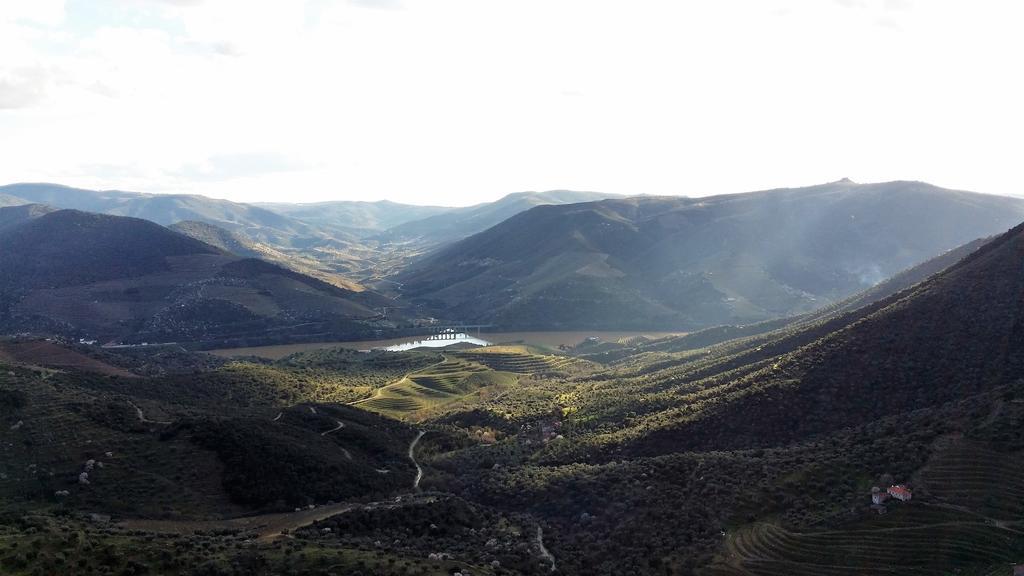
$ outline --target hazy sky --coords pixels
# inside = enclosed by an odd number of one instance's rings
[[[701,195],[826,182],[846,176],[862,182],[915,178],[948,187],[998,193],[1024,194],[1020,181],[1024,151],[1024,3],[1017,0],[703,0],[0,0],[0,182],[51,181],[83,186],[157,192],[193,192],[242,201],[300,201],[386,198],[414,203],[471,204],[515,191],[566,188],[625,193]]]

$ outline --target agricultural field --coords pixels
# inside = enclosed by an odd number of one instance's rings
[[[543,375],[553,375],[567,371],[574,366],[587,363],[564,356],[558,356],[546,354],[542,351],[525,346],[490,346],[482,348],[451,353],[455,356],[484,365],[493,370],[520,374]]]
[[[938,452],[919,475],[919,482],[929,495],[946,505],[970,511],[984,518],[992,518],[994,522],[1014,522],[1024,519],[1024,454],[997,452],[980,442],[962,441],[952,441]]]
[[[122,551],[125,536],[174,540],[215,533],[221,540],[199,540],[216,574],[283,573],[302,565],[310,575],[348,570],[347,557],[365,560],[354,572],[513,574],[780,576],[836,575],[987,576],[1024,562],[1024,363],[1021,317],[991,310],[991,296],[1021,301],[1023,231],[976,253],[947,272],[853,311],[845,310],[712,344],[635,339],[608,345],[595,342],[595,361],[520,344],[459,350],[361,353],[342,349],[311,350],[281,358],[186,359],[180,353],[163,356],[173,369],[157,370],[161,357],[121,358],[112,352],[93,357],[113,367],[140,367],[133,377],[17,363],[0,372],[1,526],[14,531],[34,515],[84,531],[98,523],[111,528],[98,539]],[[911,502],[889,502],[884,515],[871,507],[871,488],[904,483],[914,491]],[[143,546],[129,555],[151,572],[176,570]],[[253,546],[257,569],[241,565],[238,545]],[[28,565],[20,550],[0,554],[17,571]],[[49,554],[64,540],[62,529],[38,545]],[[369,567],[362,550],[392,568]],[[111,573],[137,574],[125,561]],[[969,339],[958,327],[971,325]]]
[[[443,360],[429,367],[410,373],[390,385],[380,388],[369,398],[353,403],[355,406],[401,420],[420,421],[452,404],[484,389],[509,387],[515,383],[516,375],[492,370],[483,364],[463,359],[446,353]]]
[[[132,372],[80,353],[70,348],[49,341],[41,340],[23,341],[9,340],[0,342],[0,362],[9,362],[22,364],[43,366],[58,369],[74,370],[93,373],[130,378],[136,376]]]
[[[896,566],[900,574],[913,575],[955,574],[959,568],[984,572],[1001,568],[1005,570],[1024,554],[1024,533],[1020,532],[1021,522],[994,523],[967,511],[944,509],[911,502],[885,515],[867,518],[842,529],[814,531],[791,531],[774,524],[762,523],[742,528],[727,536],[722,564],[714,566],[707,574],[764,576],[785,575],[804,576],[857,574],[870,575],[892,574]]]

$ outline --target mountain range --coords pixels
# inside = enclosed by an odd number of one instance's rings
[[[332,283],[356,285],[364,281],[378,280],[397,271],[414,259],[444,244],[482,231],[519,212],[538,205],[569,203],[608,197],[613,195],[570,191],[531,192],[511,194],[496,201],[460,208],[412,205],[390,202],[337,201],[306,204],[269,203],[260,205],[246,204],[186,194],[149,194],[114,190],[98,191],[45,183],[23,183],[0,186],[0,207],[33,203],[105,214],[143,218],[165,226],[198,221],[222,229],[279,264],[303,273],[312,273]],[[211,237],[212,230],[186,225],[180,229]]]
[[[390,304],[390,300],[372,292],[348,289],[254,258],[245,258],[146,220],[31,205],[0,208],[0,319],[6,332],[39,331],[107,342],[232,341],[321,338],[368,330],[366,322],[381,315],[376,308]]]
[[[0,342],[0,428],[9,440],[0,445],[0,565],[18,575],[34,567],[58,573],[69,564],[80,574],[432,574],[690,574],[702,576],[1003,574],[1024,560],[1024,400],[1024,224],[974,240],[1019,206],[1003,199],[907,183],[864,185],[840,182],[818,187],[703,199],[633,198],[534,208],[451,248],[476,244],[493,258],[524,253],[572,261],[564,252],[600,251],[617,270],[642,277],[665,260],[666,243],[699,264],[721,254],[766,257],[767,277],[819,290],[834,303],[794,316],[658,339],[631,338],[594,354],[509,344],[464,350],[359,353],[341,348],[310,350],[282,358],[220,357],[166,347],[101,348],[20,337]],[[144,220],[33,206],[0,209],[0,301],[12,304],[3,322],[88,324],[134,306],[187,340],[248,326],[250,335],[286,327],[308,336],[307,323],[332,318],[363,325],[376,321],[358,316],[379,294],[347,291],[265,262],[226,253],[251,249],[232,237],[186,224],[218,247]],[[856,254],[901,271],[880,282],[860,278]],[[804,267],[800,275],[767,257],[783,247]],[[264,330],[251,330],[250,315],[272,302],[285,312],[262,317]],[[690,226],[710,237],[704,244],[685,234]],[[493,251],[499,238],[511,244],[507,253]],[[71,306],[89,306],[87,314],[68,315]],[[526,239],[512,232],[533,221]],[[115,337],[127,326],[107,320]],[[856,281],[866,289],[840,297]]]
[[[698,198],[641,196],[623,197],[587,192],[558,191],[511,194],[497,201],[464,208],[417,207],[386,202],[337,202],[259,207],[194,196],[99,192],[41,184],[1,186],[0,191],[12,206],[3,209],[0,227],[67,206],[113,215],[143,215],[220,252],[263,260],[299,276],[343,290],[345,301],[373,301],[356,317],[373,317],[367,310],[401,309],[407,320],[431,316],[450,321],[494,324],[504,329],[570,330],[575,329],[697,330],[713,326],[745,325],[808,313],[829,306],[919,263],[975,239],[1000,233],[1024,218],[1024,200],[944,189],[918,182],[859,184],[845,180],[817,186]],[[143,322],[134,312],[120,311],[120,322]],[[53,250],[74,248],[71,237]],[[21,286],[22,295],[41,288]],[[117,220],[102,220],[97,229]]]
[[[809,312],[852,295],[918,263],[977,238],[1000,233],[1024,219],[1024,200],[949,190],[913,181],[864,185],[843,181],[818,186],[699,198],[637,197],[541,207],[520,213],[490,229],[444,248],[410,266],[396,277],[403,285],[403,296],[445,317],[522,329],[691,329],[722,324],[743,324]]]

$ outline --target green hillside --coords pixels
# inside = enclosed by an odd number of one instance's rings
[[[0,231],[0,325],[7,332],[31,332],[97,340],[106,343],[174,342],[218,346],[230,343],[335,338],[372,333],[379,307],[390,305],[391,300],[369,291],[355,291],[256,259],[240,257],[145,220],[65,210],[27,214]],[[24,210],[18,207],[0,209],[5,215]]]
[[[304,352],[273,361],[258,358],[218,359],[175,347],[108,348],[13,337],[0,346],[0,475],[0,567],[18,575],[73,565],[82,574],[517,574],[757,576],[831,574],[991,575],[1024,561],[1024,247],[1024,224],[985,242],[966,244],[830,306],[780,321],[721,327],[680,337],[583,344],[560,353],[521,345],[400,352],[360,352],[338,348]],[[162,228],[139,245],[155,262],[127,260],[113,272],[131,279],[163,278],[181,290],[180,261],[212,262],[197,280],[204,298],[230,300],[200,303],[171,316],[180,326],[217,319],[233,330],[275,305],[308,310],[310,322],[349,292],[271,263],[241,258]],[[600,249],[636,248],[635,218],[622,219],[602,204],[600,215],[579,206],[581,222],[621,220]],[[872,488],[908,487],[913,499],[872,506]],[[39,302],[41,290],[32,275],[13,273],[27,291],[10,310]],[[122,278],[95,279],[82,272],[93,300]],[[0,238],[60,215],[56,212],[14,223]],[[88,216],[69,236],[83,237],[107,217]],[[46,255],[48,234],[18,246]],[[114,221],[135,235],[154,224]],[[634,208],[661,214],[657,199]],[[175,554],[160,554],[158,544],[172,545]]]
[[[399,274],[404,296],[431,309],[439,316],[494,323],[509,329],[694,329],[725,324],[745,324],[804,313],[849,297],[901,271],[974,239],[1002,232],[1024,219],[1024,203],[1017,199],[947,190],[912,181],[861,185],[842,181],[821,186],[702,198],[640,197],[558,206],[541,206],[517,215],[480,234],[442,250]]]

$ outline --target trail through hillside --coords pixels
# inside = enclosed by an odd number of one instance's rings
[[[254,538],[260,540],[269,540],[277,537],[285,530],[292,531],[300,529],[336,515],[358,510],[392,509],[415,503],[428,503],[436,500],[436,496],[428,496],[412,494],[404,494],[390,499],[362,504],[358,503],[345,503],[321,506],[310,509],[304,509],[291,513],[267,514],[222,520],[190,521],[131,519],[120,522],[119,526],[132,530],[140,530],[159,533],[184,534],[191,534],[197,531],[234,530],[249,534]]]
[[[408,372],[405,375],[393,382],[375,390],[373,394],[365,398],[354,401],[348,403],[348,405],[357,405],[380,397],[384,391],[393,387],[400,385],[412,375],[443,364],[448,359],[442,355],[442,359],[439,361],[429,366]]]
[[[415,438],[411,441],[408,452],[409,457],[416,469],[416,475],[413,484],[413,490],[419,492],[420,490],[419,486],[422,476],[422,469],[416,460],[414,451],[416,445],[426,432],[424,431],[420,431]]]
[[[341,429],[345,427],[345,424],[341,421],[336,419],[336,423],[337,423],[336,427],[321,433],[321,436],[325,436]]]
[[[550,572],[554,572],[556,569],[556,562],[554,557],[546,547],[543,540],[543,532],[542,528],[539,524],[537,527],[536,539],[536,543],[541,556],[544,559],[550,563]]]
[[[136,412],[137,417],[140,422],[148,424],[153,424],[168,425],[173,422],[167,421],[161,421],[151,420],[145,417],[143,410],[137,405],[133,402],[129,400],[128,403],[133,407]]]

